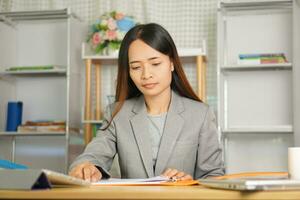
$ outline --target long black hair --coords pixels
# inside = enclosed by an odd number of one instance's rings
[[[136,86],[130,77],[129,72],[129,64],[128,51],[130,46],[132,42],[138,39],[141,40],[154,49],[165,55],[169,56],[170,59],[174,66],[174,70],[172,73],[171,89],[175,91],[180,95],[197,101],[202,102],[193,90],[187,79],[185,74],[180,60],[178,54],[176,47],[173,40],[170,35],[161,25],[154,23],[150,23],[148,24],[143,24],[137,25],[128,31],[123,40],[120,47],[118,63],[117,88],[116,86],[116,100],[117,104],[112,114],[112,118],[118,113],[124,103],[126,99],[139,96],[142,94]]]

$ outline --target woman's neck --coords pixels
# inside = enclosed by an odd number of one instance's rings
[[[148,113],[152,115],[156,115],[160,114],[165,113],[167,112],[170,104],[171,98],[171,88],[168,88],[160,94],[156,96],[144,96]]]

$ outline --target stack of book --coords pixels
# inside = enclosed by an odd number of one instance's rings
[[[17,131],[22,133],[22,132],[26,133],[31,132],[36,132],[51,133],[55,132],[56,133],[62,133],[66,131],[66,125],[65,121],[28,121],[24,124],[19,126],[18,127]]]
[[[241,54],[239,55],[238,64],[243,65],[251,65],[268,64],[272,64],[287,63],[287,60],[284,54],[282,53],[279,53],[275,54]]]

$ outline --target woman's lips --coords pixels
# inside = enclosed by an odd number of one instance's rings
[[[144,84],[141,86],[147,89],[151,89],[153,88],[158,84],[156,83],[146,83],[148,84]]]

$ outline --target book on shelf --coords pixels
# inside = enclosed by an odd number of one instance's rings
[[[66,131],[66,125],[65,121],[27,121],[25,124],[18,126],[17,132],[25,133],[30,132],[45,132],[49,133],[53,132],[58,133],[62,133]]]
[[[58,125],[65,126],[66,122],[65,121],[61,121],[47,120],[38,120],[36,121],[26,121],[24,125],[35,126],[51,126]]]
[[[57,65],[38,65],[34,66],[15,66],[9,67],[4,70],[7,72],[14,72],[31,71],[44,71],[55,70],[59,70],[66,69],[66,67],[65,66]]]
[[[265,53],[261,54],[239,54],[238,63],[238,64],[243,65],[251,65],[268,64],[279,64],[286,63],[288,62],[284,54],[285,53]]]
[[[102,123],[98,123],[100,124],[93,124],[92,127],[92,133],[93,137],[96,137],[97,136],[97,132],[98,130],[102,125]]]

